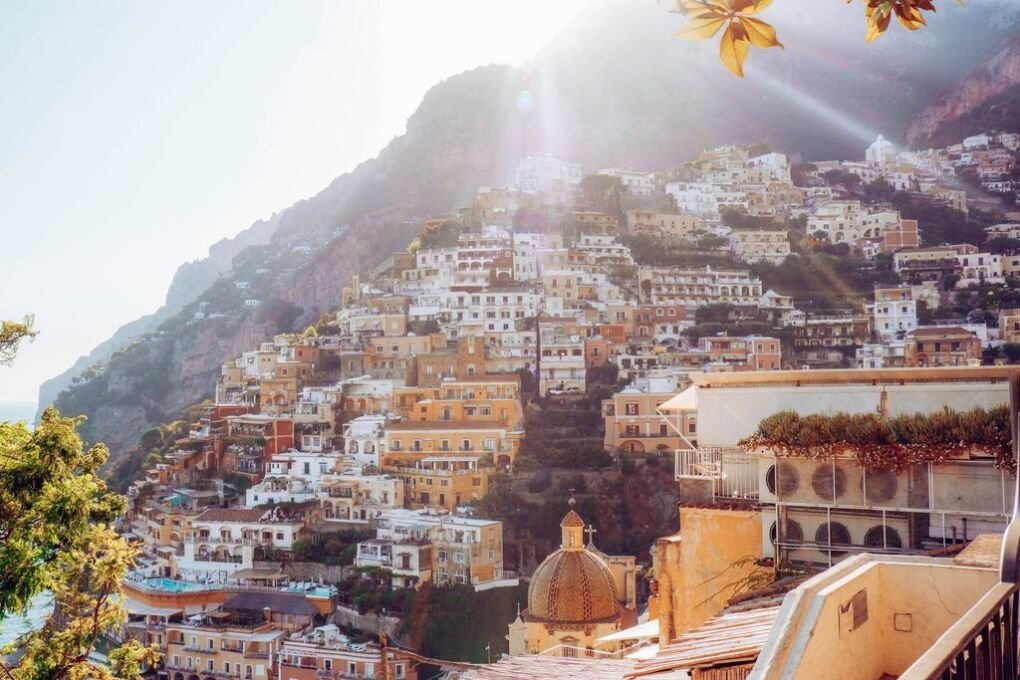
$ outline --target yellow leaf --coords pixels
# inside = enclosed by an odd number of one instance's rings
[[[705,12],[712,12],[720,14],[726,14],[730,11],[728,6],[722,0],[678,0],[677,5],[677,10],[686,14]]]
[[[920,10],[914,6],[901,5],[896,12],[898,21],[906,28],[912,31],[917,29],[927,24]]]
[[[693,40],[711,38],[726,22],[725,17],[713,15],[708,16],[694,17],[687,22],[676,32],[675,36],[682,39]]]
[[[735,11],[745,14],[755,14],[763,10],[772,4],[773,0],[737,0],[743,5],[739,8],[735,7]]]
[[[887,30],[891,17],[891,13],[875,13],[868,16],[866,36],[866,42],[870,42],[879,37]]]
[[[776,46],[783,47],[782,43],[778,41],[774,27],[767,23],[759,19],[748,17],[741,17],[740,21],[752,45],[761,48],[767,48]]]
[[[729,70],[739,77],[744,77],[742,65],[746,58],[749,50],[749,42],[746,33],[739,24],[732,21],[723,33],[720,44],[720,59]]]

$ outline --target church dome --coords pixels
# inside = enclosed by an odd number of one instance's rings
[[[584,547],[581,537],[585,524],[571,508],[561,523],[563,538],[563,547],[547,557],[533,574],[528,591],[528,619],[551,623],[578,624],[609,622],[618,620],[620,615],[614,578],[609,568],[600,556]]]

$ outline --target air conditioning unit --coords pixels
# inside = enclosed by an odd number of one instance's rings
[[[758,485],[759,500],[763,503],[776,503],[777,475],[777,460],[773,457],[761,456],[759,460],[758,472],[759,476]]]
[[[809,465],[804,471],[806,475],[801,488],[805,500],[817,502],[821,505],[851,505],[860,506],[864,505],[862,482],[863,468],[854,461],[847,459],[820,461]]]
[[[863,511],[837,512],[828,512],[812,509],[797,509],[787,508],[788,527],[795,522],[799,527],[803,542],[812,546],[799,549],[787,547],[784,556],[794,561],[828,564],[830,551],[827,546],[831,540],[832,561],[836,562],[848,555],[863,552],[892,552],[902,549],[910,549],[910,526],[908,518],[904,514],[886,515],[884,524],[882,514]]]
[[[758,468],[759,474],[759,499],[763,502],[774,503],[778,501],[810,500],[802,496],[804,461],[786,458],[762,457]]]
[[[762,556],[766,558],[774,558],[776,553],[775,546],[777,531],[777,517],[775,508],[763,508],[761,516],[762,522]]]

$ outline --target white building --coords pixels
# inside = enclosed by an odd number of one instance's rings
[[[214,508],[206,510],[192,519],[190,529],[183,543],[184,554],[177,558],[174,575],[185,580],[223,582],[239,569],[253,567],[255,546],[260,546],[287,551],[291,550],[294,542],[303,526],[302,520],[284,516],[279,508],[231,509]]]
[[[548,202],[566,204],[572,202],[574,194],[582,178],[582,168],[580,164],[557,158],[547,154],[525,156],[519,162],[517,168],[517,184],[522,192],[544,197]]]
[[[880,134],[876,140],[867,149],[865,155],[867,163],[881,167],[896,161],[896,150],[893,144],[888,141]]]
[[[962,269],[960,278],[956,285],[957,288],[962,288],[983,283],[996,284],[1001,284],[1005,282],[1002,266],[1002,257],[996,254],[986,253],[957,254],[956,260]]]
[[[327,454],[294,450],[274,455],[265,465],[265,475],[262,481],[245,491],[245,507],[251,508],[272,503],[278,504],[288,502],[299,503],[315,499],[324,476],[333,472],[339,461],[338,455],[334,453]]]
[[[654,174],[642,172],[627,168],[606,168],[598,171],[599,175],[614,177],[620,180],[621,185],[627,189],[632,194],[645,196],[653,193],[655,188]]]
[[[871,317],[871,327],[883,341],[902,340],[907,333],[917,329],[918,325],[917,312],[917,303],[913,297],[911,288],[906,286],[893,288],[875,288],[875,301],[866,307]],[[870,366],[877,369],[883,366]]]
[[[548,395],[550,390],[581,394],[586,390],[586,365],[584,353],[584,340],[578,336],[546,337],[544,333],[541,342],[541,356],[539,360],[539,393],[544,396]]]
[[[380,456],[386,452],[385,428],[387,423],[399,420],[397,417],[384,414],[370,414],[356,417],[345,424],[343,434],[345,453],[346,458],[356,464],[380,467]]]

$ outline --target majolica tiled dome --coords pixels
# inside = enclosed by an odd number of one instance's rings
[[[614,579],[607,565],[598,555],[584,548],[581,538],[584,524],[576,512],[570,510],[561,523],[563,542],[562,548],[547,557],[534,573],[529,586],[527,618],[548,623],[569,624],[583,624],[616,621],[620,616]]]

